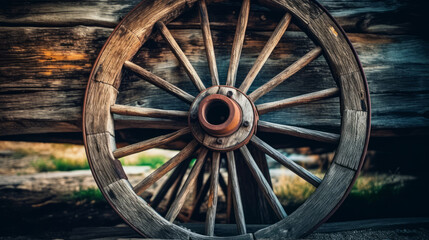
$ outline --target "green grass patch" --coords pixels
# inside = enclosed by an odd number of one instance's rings
[[[89,166],[87,160],[74,160],[62,158],[57,158],[53,156],[48,157],[50,158],[42,158],[37,160],[32,164],[39,172],[60,171],[69,171],[76,170],[89,169]]]
[[[68,198],[69,200],[78,201],[82,201],[93,202],[91,201],[99,202],[103,202],[106,200],[105,199],[101,192],[98,188],[87,188],[89,189],[84,189],[77,191],[73,192]]]
[[[155,169],[159,167],[165,163],[168,160],[167,157],[163,156],[140,156],[137,160],[133,161],[127,161],[122,158],[120,160],[123,166],[148,166],[153,169]]]

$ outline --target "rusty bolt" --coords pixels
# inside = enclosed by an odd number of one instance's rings
[[[233,94],[233,92],[232,91],[228,91],[227,93],[227,97],[231,98]]]
[[[243,124],[244,127],[248,127],[250,125],[248,121],[244,121]]]
[[[219,137],[216,141],[217,144],[222,144],[223,142],[224,141],[220,138]]]

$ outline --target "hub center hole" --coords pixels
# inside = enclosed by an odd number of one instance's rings
[[[224,101],[216,100],[215,100],[208,105],[205,113],[207,121],[211,124],[214,125],[219,125],[225,122],[228,118],[230,114],[230,111],[228,106]]]

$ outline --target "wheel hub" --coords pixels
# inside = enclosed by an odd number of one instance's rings
[[[229,151],[237,149],[247,143],[256,131],[258,116],[255,106],[245,94],[235,88],[227,86],[214,86],[202,91],[195,99],[191,106],[188,122],[195,139],[207,148],[218,151]]]

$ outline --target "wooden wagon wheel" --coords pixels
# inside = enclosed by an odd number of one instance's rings
[[[329,217],[347,195],[362,165],[368,142],[370,126],[370,108],[369,95],[365,78],[356,54],[343,31],[328,13],[317,3],[311,0],[264,0],[259,4],[284,11],[284,15],[241,85],[236,88],[236,77],[249,14],[250,0],[243,0],[236,29],[226,84],[222,86],[218,74],[205,1],[181,0],[148,0],[141,3],[125,17],[108,39],[97,60],[90,77],[85,98],[83,123],[85,145],[92,172],[104,196],[121,217],[143,236],[159,238],[206,239],[214,235],[217,200],[219,179],[220,155],[226,152],[230,186],[238,234],[228,238],[247,239],[260,239],[296,238],[311,231]],[[315,192],[295,211],[287,215],[269,184],[256,164],[247,147],[249,143],[274,159],[317,188]],[[262,121],[258,117],[270,112],[297,105],[338,96],[340,100],[341,132],[337,134]],[[338,144],[334,159],[323,180],[290,160],[257,136],[260,133],[278,133],[323,142]],[[193,96],[176,86],[132,62],[133,57],[149,37],[153,28],[161,34],[199,92],[199,96]],[[207,88],[165,25],[195,3],[199,6],[202,28],[211,77],[212,86]],[[249,88],[292,20],[314,41],[317,46],[273,78],[248,94]],[[263,104],[253,104],[259,99],[322,54],[328,63],[337,87]],[[240,187],[237,178],[234,152],[241,154],[254,179],[278,218],[276,223],[252,233],[247,233],[239,191]],[[165,110],[115,104],[124,70],[129,71],[190,105],[189,111]],[[173,142],[185,136],[192,138],[179,153],[135,186],[130,184],[118,158]],[[205,162],[210,165],[210,183],[204,187],[209,193],[205,232],[205,236],[173,223],[180,211]],[[115,122],[113,114],[155,118],[161,119],[158,123],[151,120],[142,123],[146,128],[169,127],[177,131],[116,149],[115,140]],[[138,195],[170,171],[173,171],[164,186],[176,186],[177,197],[172,200],[170,209],[163,217]],[[179,183],[185,174],[190,159],[193,155],[198,157],[182,187]],[[169,188],[162,188],[160,192],[162,197]]]

